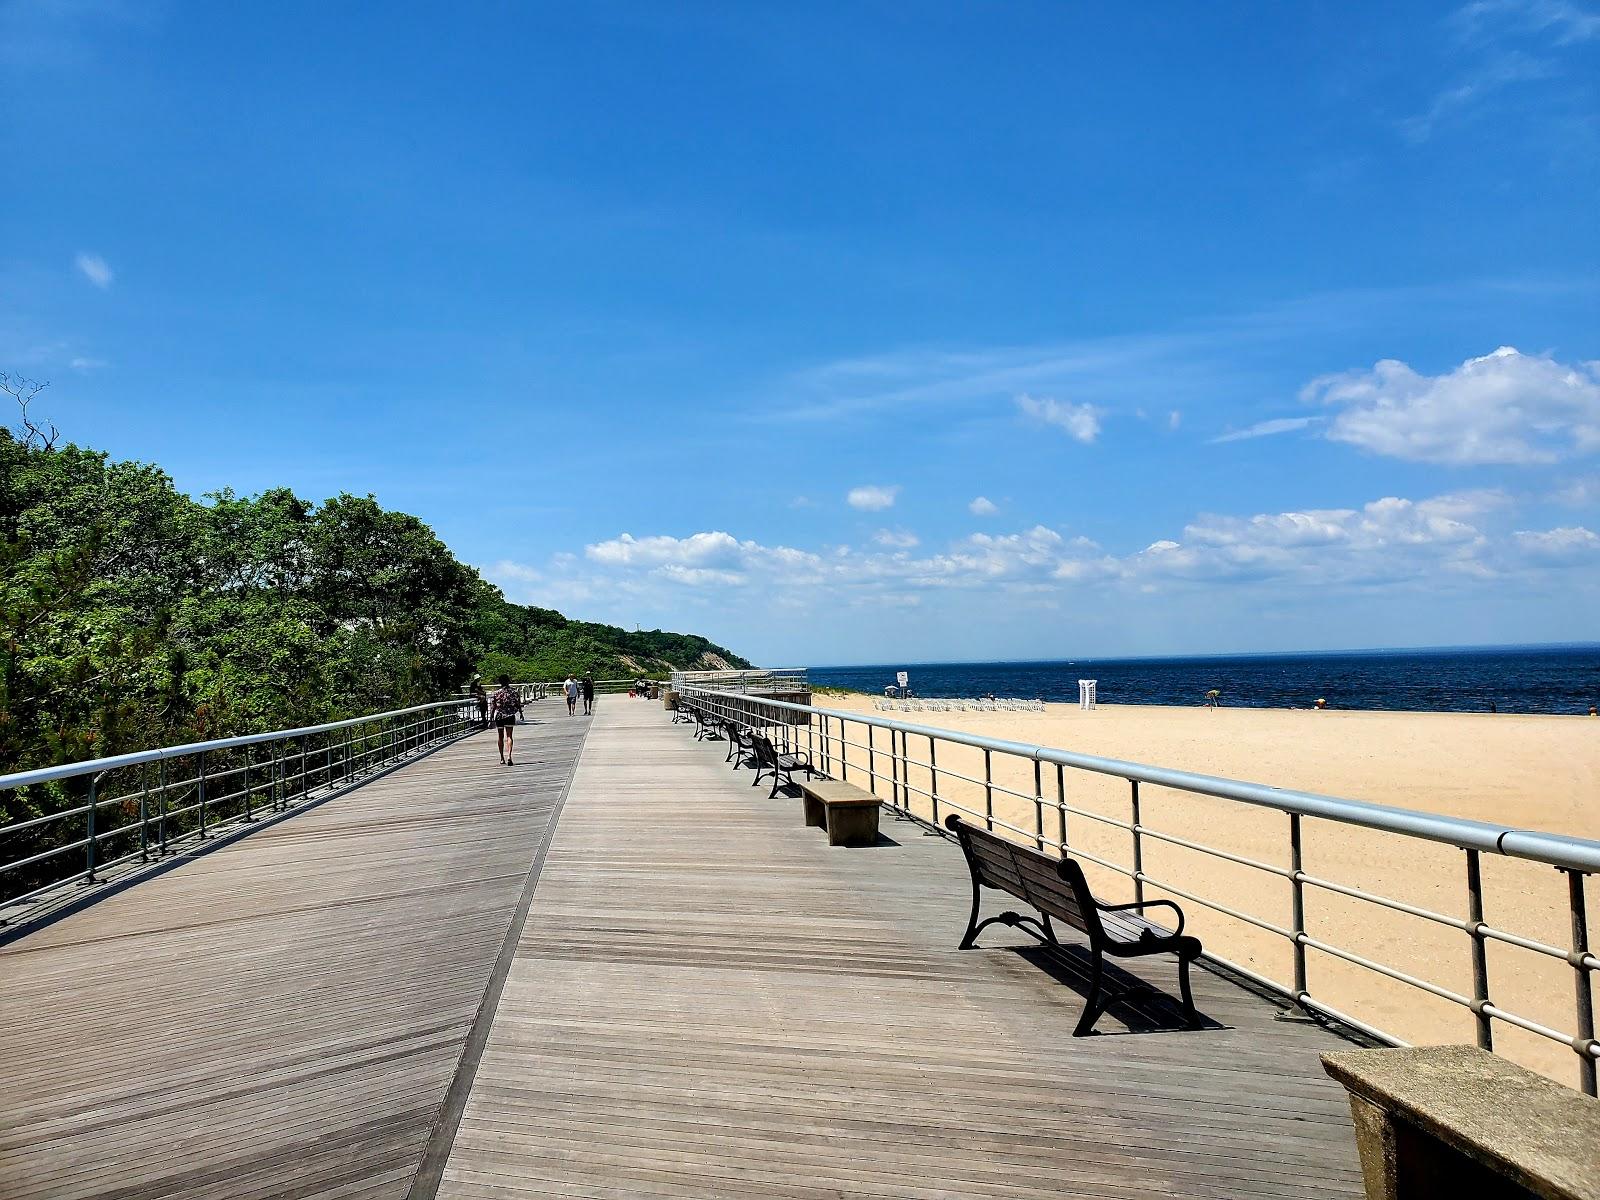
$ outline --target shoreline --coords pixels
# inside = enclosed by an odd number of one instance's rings
[[[1323,715],[1388,717],[1449,717],[1520,718],[1542,720],[1593,720],[1600,729],[1600,716],[1578,712],[1549,713],[1520,711],[1487,711],[1476,709],[1401,709],[1329,707],[1322,709],[1298,706],[1225,704],[1210,711],[1217,712],[1314,713]],[[932,715],[1012,715],[1020,717],[1050,715],[1057,709],[1074,711],[1125,710],[1188,712],[1208,709],[1206,704],[1168,704],[1097,701],[1096,710],[1081,710],[1076,702],[1068,700],[1044,700],[1045,713],[1003,710],[988,714],[986,710],[972,709],[940,712],[934,709]],[[813,687],[813,695],[824,695],[831,699],[883,699],[880,693],[828,687],[826,692]],[[870,714],[888,717],[910,716],[931,711],[913,709],[903,713],[897,707],[894,711],[868,709]],[[975,698],[917,695],[913,701],[958,701],[971,704]],[[1002,699],[1031,701],[1038,698],[1011,696]],[[828,707],[813,703],[814,708]]]

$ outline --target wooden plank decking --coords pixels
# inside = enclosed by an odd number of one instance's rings
[[[957,952],[969,891],[958,849],[906,822],[885,822],[890,845],[831,850],[818,830],[803,827],[799,799],[770,799],[722,763],[723,746],[697,742],[653,705],[617,700],[599,709],[548,856],[438,1192],[450,1198],[561,1196],[995,1197],[1359,1196],[1359,1173],[1344,1095],[1319,1069],[1317,1050],[1340,1043],[1323,1029],[1273,1020],[1278,1007],[1204,970],[1195,974],[1197,1004],[1219,1027],[1197,1032],[1148,1032],[1138,1015],[1113,1009],[1094,1038],[1070,1038],[1083,996],[1036,953],[1005,946],[1007,932],[993,927],[979,951]],[[1171,973],[1147,960],[1136,972],[1169,983]]]
[[[1068,1037],[1083,999],[1070,972],[990,930],[982,951],[956,952],[969,893],[957,848],[907,823],[887,822],[888,838],[872,849],[835,849],[802,822],[799,798],[770,799],[653,704],[605,699],[572,774],[586,720],[554,715],[525,732],[517,769],[500,768],[485,737],[474,738],[134,887],[0,949],[0,1192],[8,1200],[47,1196],[346,1197],[515,1197],[1358,1196],[1360,1183],[1343,1095],[1315,1062],[1330,1033],[1274,1020],[1275,1006],[1205,971],[1196,975],[1197,1002],[1219,1026],[1199,1033],[1151,1032],[1140,1014],[1113,1008],[1093,1039]],[[515,952],[498,1008],[480,1008],[501,953]],[[542,869],[532,872],[569,773],[573,782]],[[506,942],[518,904],[536,881],[520,941]]]
[[[516,767],[500,767],[490,734],[480,734],[115,895],[0,949],[0,1198],[405,1196],[436,1122],[520,897],[589,722],[564,716],[553,701],[529,707],[538,724],[521,726]]]

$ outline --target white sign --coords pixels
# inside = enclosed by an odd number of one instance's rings
[[[908,673],[904,670],[897,672],[897,683],[901,688],[905,688],[908,684]]]

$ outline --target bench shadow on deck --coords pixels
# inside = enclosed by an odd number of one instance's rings
[[[1318,1051],[1345,1044],[1319,1027],[1275,1021],[1278,1006],[1204,969],[1193,978],[1206,1029],[1176,1031],[1176,1006],[1164,1000],[1113,1005],[1094,1037],[1069,1037],[1083,1004],[1081,950],[1052,955],[1008,930],[992,928],[980,950],[957,951],[970,892],[960,850],[909,822],[886,822],[887,837],[869,850],[830,849],[818,830],[803,827],[800,800],[749,787],[750,771],[730,772],[721,743],[698,743],[654,704],[618,700],[601,707],[579,764],[443,1175],[439,1196],[909,1196],[1360,1196],[1360,1174],[1343,1090],[1321,1072]],[[1130,975],[1171,988],[1172,965],[1141,959]]]

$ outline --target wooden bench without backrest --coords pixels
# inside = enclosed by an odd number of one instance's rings
[[[814,769],[810,759],[805,754],[779,752],[769,737],[759,732],[753,732],[751,737],[757,768],[756,777],[752,782],[752,786],[760,782],[762,775],[770,772],[772,776],[772,790],[769,797],[775,797],[780,783],[780,774],[787,777],[787,783],[794,785],[793,771],[804,770],[808,779],[814,777]]]
[[[857,846],[873,845],[877,840],[880,802],[877,797],[850,784],[833,780],[809,779],[798,784],[803,796],[806,824],[825,827],[830,845]]]
[[[1189,965],[1202,951],[1200,940],[1182,934],[1184,920],[1181,908],[1170,900],[1154,900],[1121,905],[1103,905],[1094,898],[1079,864],[1070,858],[1055,859],[1037,850],[1015,844],[951,814],[945,824],[959,839],[972,876],[972,911],[960,949],[972,948],[979,931],[996,922],[1018,927],[1051,945],[1058,945],[1050,919],[1060,920],[1086,934],[1093,957],[1089,994],[1074,1036],[1086,1036],[1112,999],[1102,998],[1104,957],[1132,958],[1167,952],[1177,955],[1183,1006],[1191,1028],[1200,1024],[1190,990]],[[1039,910],[1043,922],[1009,911],[979,922],[980,889],[985,886],[1006,892]],[[1170,908],[1177,916],[1177,929],[1170,931],[1145,919],[1138,911],[1154,907]]]

